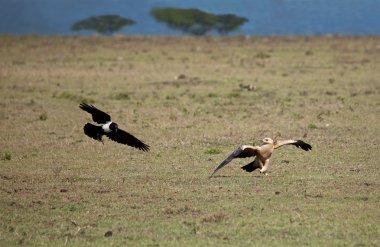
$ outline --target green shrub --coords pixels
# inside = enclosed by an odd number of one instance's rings
[[[47,113],[45,112],[43,113],[39,116],[39,120],[44,121],[48,120],[47,119]]]
[[[205,151],[206,154],[212,154],[213,155],[222,153],[221,152],[221,150],[216,148],[211,148]]]
[[[318,127],[318,126],[312,123],[308,125],[308,128],[313,129],[317,129]]]
[[[53,97],[56,97],[61,99],[65,99],[79,103],[92,103],[96,102],[92,99],[84,97],[83,96],[74,94],[70,92],[65,91],[58,95],[53,95]]]
[[[130,100],[131,98],[130,93],[126,92],[122,92],[117,94],[114,96],[114,99],[119,100]]]
[[[12,156],[13,155],[9,152],[7,151],[3,153],[3,160],[11,160]]]

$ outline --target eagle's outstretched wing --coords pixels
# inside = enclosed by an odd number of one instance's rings
[[[257,156],[256,155],[258,151],[258,147],[257,146],[243,145],[237,149],[231,154],[217,167],[216,168],[210,176],[211,177],[219,170],[225,166],[234,159],[237,158],[244,158]]]
[[[284,141],[279,141],[275,142],[274,147],[275,149],[280,147],[284,145],[294,145],[298,148],[300,148],[306,151],[308,151],[312,149],[312,146],[310,144],[303,142],[305,141],[299,140],[282,140]]]

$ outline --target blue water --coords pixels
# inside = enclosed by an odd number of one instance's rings
[[[71,25],[75,22],[94,15],[115,14],[135,20],[138,24],[123,28],[119,33],[130,35],[182,35],[180,31],[172,30],[162,23],[158,23],[148,14],[153,7],[167,7],[198,8],[204,11],[217,14],[226,13],[231,13],[248,18],[248,22],[239,29],[231,34],[236,35],[258,35],[262,36],[275,35],[380,35],[380,0],[0,0],[0,34],[18,34],[63,35],[93,34],[91,31],[75,32],[70,30]]]

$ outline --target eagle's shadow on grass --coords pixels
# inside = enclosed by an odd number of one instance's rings
[[[218,175],[208,176],[209,179],[220,178],[218,179],[225,178],[246,178],[250,177],[248,178],[262,179],[272,177],[279,177],[281,176],[269,175],[267,176],[258,174],[258,175],[247,176],[241,175]]]

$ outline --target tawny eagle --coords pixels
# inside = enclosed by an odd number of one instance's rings
[[[264,138],[263,141],[264,144],[260,146],[243,145],[236,150],[223,161],[213,172],[210,177],[214,175],[215,173],[234,159],[237,158],[242,158],[255,157],[255,159],[250,163],[242,167],[242,169],[248,172],[252,172],[257,169],[262,173],[266,175],[269,167],[269,160],[274,150],[282,146],[287,145],[293,145],[306,151],[308,151],[312,149],[311,145],[301,140],[289,140],[275,141],[270,138]]]

